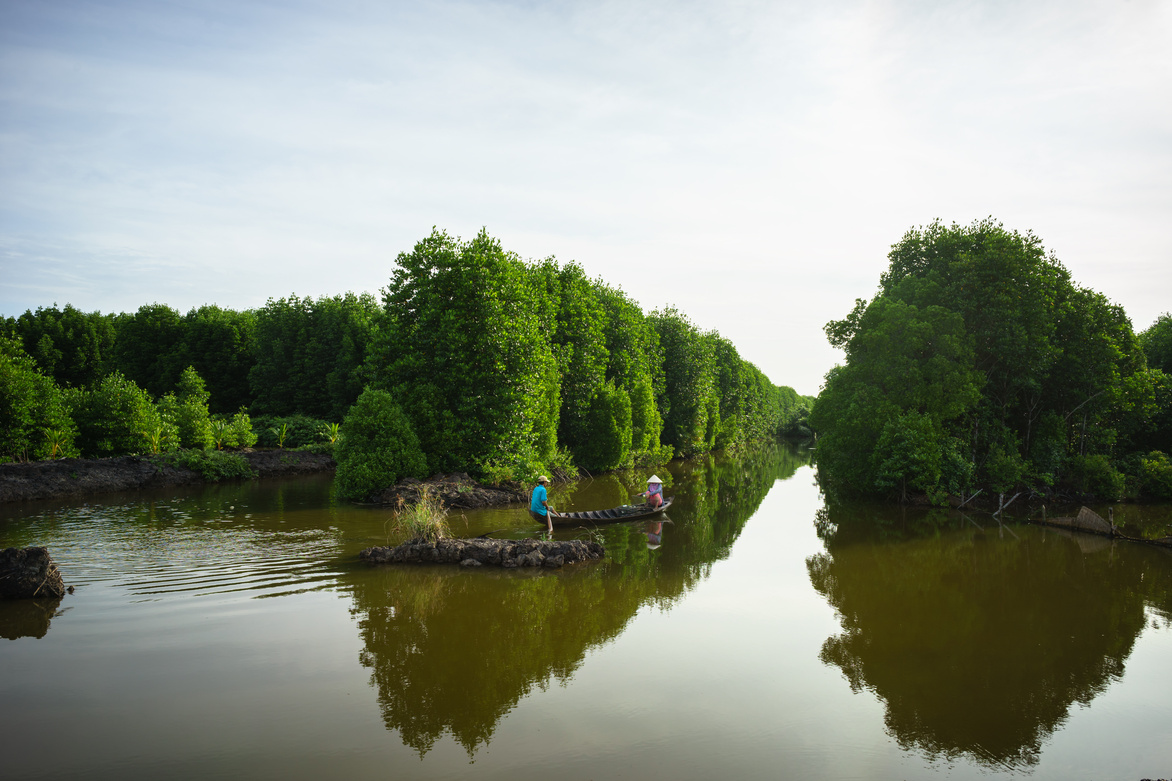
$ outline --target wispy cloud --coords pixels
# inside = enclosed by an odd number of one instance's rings
[[[0,16],[0,310],[9,315],[53,301],[109,311],[159,300],[184,308],[210,302],[239,307],[259,305],[269,296],[374,290],[386,283],[394,257],[436,226],[467,236],[484,226],[522,256],[574,258],[650,307],[676,303],[703,327],[719,329],[775,380],[811,394],[836,356],[824,343],[820,325],[873,291],[889,246],[909,227],[939,218],[964,222],[994,214],[1012,228],[1035,230],[1084,283],[1123,303],[1141,328],[1168,306],[1172,155],[1172,3],[988,2],[673,3],[637,2],[538,3],[5,3]]]

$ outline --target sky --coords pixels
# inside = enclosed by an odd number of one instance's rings
[[[158,301],[184,312],[207,302],[242,310],[291,294],[314,297],[385,288],[397,258],[436,228],[469,239],[483,228],[523,259],[557,258],[623,289],[648,312],[674,305],[702,330],[716,330],[778,384],[812,396],[842,354],[827,345],[822,327],[875,293],[890,249],[908,230],[938,221],[965,224],[991,216],[1009,229],[1036,234],[1080,283],[1124,307],[1138,332],[1172,309],[1172,0],[707,2],[643,0],[583,2],[289,2],[0,0],[0,317],[66,302],[86,311],[120,312]]]

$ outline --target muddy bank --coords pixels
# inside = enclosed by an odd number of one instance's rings
[[[489,565],[507,568],[528,567],[560,568],[564,565],[602,558],[606,552],[600,543],[577,540],[560,541],[527,539],[513,540],[477,538],[473,539],[442,539],[433,543],[420,540],[409,541],[396,547],[373,547],[361,551],[358,558],[371,563],[416,563],[459,564],[466,567]]]
[[[6,548],[0,552],[0,598],[30,599],[39,597],[43,599],[61,598],[66,594],[66,588],[60,573],[46,549],[42,547],[28,547],[26,548]]]
[[[527,501],[527,496],[522,492],[505,487],[489,487],[481,485],[463,472],[444,475],[436,475],[424,481],[408,478],[372,497],[370,502],[395,507],[417,503],[424,489],[433,497],[438,497],[446,509],[475,509]]]
[[[185,485],[205,482],[201,475],[189,469],[173,466],[156,456],[125,456],[103,459],[68,459],[23,463],[0,464],[0,502],[5,502],[82,497],[129,490]],[[323,472],[335,469],[336,465],[331,455],[301,451],[267,450],[241,453],[260,477],[285,476]]]

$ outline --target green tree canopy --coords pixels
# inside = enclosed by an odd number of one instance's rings
[[[0,336],[0,462],[37,460],[46,458],[76,456],[78,452],[74,444],[77,432],[60,388],[52,379],[41,372],[32,358],[28,356],[16,340]]]
[[[524,263],[483,230],[469,242],[436,230],[409,253],[401,253],[384,296],[387,329],[372,354],[372,372],[408,413],[432,471],[485,470],[492,464],[546,464],[555,454],[559,404],[557,364],[533,303],[544,295]]]
[[[315,299],[291,295],[287,298],[271,299],[256,312],[252,343],[255,362],[249,373],[249,382],[254,398],[252,409],[259,414],[276,415],[302,414],[335,421],[339,421],[363,390],[365,377],[362,371],[369,346],[379,332],[381,324],[381,311],[375,296],[349,294]]]
[[[712,450],[719,427],[719,398],[715,383],[715,363],[712,343],[701,334],[687,317],[673,308],[652,312],[649,319],[657,334],[664,357],[664,392],[657,401],[664,423],[662,441],[684,456]]]
[[[1052,486],[1072,476],[1073,459],[1097,453],[1114,457],[1119,440],[1145,428],[1139,423],[1154,405],[1155,386],[1124,311],[1099,294],[1073,285],[1066,269],[1030,234],[1011,232],[989,219],[966,226],[935,224],[909,232],[892,249],[878,294],[869,302],[859,300],[849,316],[825,327],[831,344],[846,350],[846,364],[831,371],[810,420],[820,434],[819,463],[825,482],[852,495],[904,493],[910,488],[936,496],[978,483],[999,491],[1018,485]]]
[[[1139,340],[1150,368],[1158,369],[1168,375],[1172,375],[1172,314],[1164,313],[1147,329],[1139,335]]]
[[[25,352],[36,361],[39,370],[49,376],[59,385],[67,387],[87,387],[99,381],[111,367],[116,336],[112,317],[96,312],[84,313],[67,303],[64,309],[40,307],[34,312],[28,310],[18,318],[9,319],[7,330],[20,341]]]

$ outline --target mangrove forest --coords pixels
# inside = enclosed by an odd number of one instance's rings
[[[0,321],[0,461],[181,452],[220,455],[245,447],[312,447],[335,452],[342,495],[359,500],[401,478],[462,470],[488,482],[526,480],[542,472],[603,471],[697,454],[787,433],[810,433],[805,420],[813,400],[772,382],[716,331],[702,331],[674,307],[646,313],[619,288],[588,276],[577,262],[525,261],[484,231],[467,241],[437,230],[398,257],[381,299],[369,294],[271,298],[259,309],[239,311],[208,304],[182,314],[164,303],[145,304],[133,313],[105,314],[52,305]]]
[[[908,499],[915,495],[937,503],[982,491],[994,495],[1025,492],[1040,497],[1172,498],[1172,317],[1166,314],[1138,336],[1122,308],[1095,291],[1077,285],[1061,262],[1033,234],[1010,231],[991,219],[965,226],[937,223],[907,232],[892,249],[876,295],[869,301],[859,299],[847,317],[826,324],[829,343],[846,351],[845,363],[830,370],[809,419],[819,434],[817,460],[822,487],[836,496]]]

